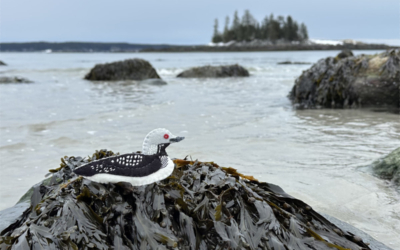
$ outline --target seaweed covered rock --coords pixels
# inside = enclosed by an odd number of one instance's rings
[[[394,184],[398,186],[400,186],[400,147],[399,147],[386,156],[372,163],[372,169],[376,175],[380,177],[381,178],[389,180]]]
[[[376,55],[366,55],[352,56],[352,52],[342,52],[336,57],[330,57],[320,60],[309,69],[303,72],[301,76],[295,80],[295,84],[289,96],[293,103],[304,108],[324,107],[337,108],[344,108],[366,106],[371,106],[376,107],[381,106],[399,108],[400,88],[400,50],[393,49]]]
[[[112,151],[100,150],[88,159],[77,157],[63,157],[60,168],[54,170],[49,184],[35,186],[29,208],[25,210],[18,220],[0,232],[0,249],[136,249],[302,249],[339,249],[370,249],[360,238],[335,226],[305,203],[290,196],[276,185],[259,182],[252,177],[239,174],[235,169],[221,167],[215,164],[195,161],[175,160],[176,168],[170,177],[160,182],[140,187],[133,187],[128,183],[108,184],[100,184],[75,176],[73,169],[88,162],[113,155]]]
[[[209,66],[195,67],[182,72],[182,73],[178,74],[177,77],[188,78],[209,78],[232,77],[245,77],[249,76],[249,72],[243,67],[237,64],[233,65],[221,66]]]
[[[101,64],[97,64],[85,77],[85,79],[97,81],[98,80],[110,81],[125,80],[138,80],[153,79],[155,78],[160,79],[160,78],[156,71],[148,61],[141,59],[136,58],[134,59],[128,59],[123,61],[119,61],[111,63]]]

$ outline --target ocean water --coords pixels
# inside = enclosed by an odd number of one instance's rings
[[[298,61],[314,63],[321,58],[337,55],[338,51],[301,52],[184,53],[1,53],[0,59],[10,66],[0,67],[0,76],[18,76],[27,78],[35,82],[31,84],[1,84],[0,90],[0,210],[14,205],[31,186],[41,181],[49,169],[58,167],[62,156],[89,156],[97,149],[107,149],[122,153],[140,150],[143,138],[151,129],[165,126],[174,134],[187,137],[183,141],[168,148],[169,155],[176,158],[190,157],[202,161],[213,161],[222,166],[237,168],[242,173],[253,176],[259,180],[277,184],[291,195],[304,201],[318,211],[334,216],[362,230],[394,249],[400,249],[400,208],[399,195],[388,182],[376,178],[362,168],[400,146],[400,117],[394,114],[361,109],[355,110],[294,110],[287,96],[297,76],[312,65],[276,65],[281,61]],[[111,82],[94,82],[83,80],[84,75],[96,64],[137,57],[147,59],[168,85],[154,85],[131,81]],[[178,79],[175,75],[192,66],[232,64],[240,63],[250,71],[251,76],[247,78],[201,79]],[[373,54],[379,51],[356,51],[355,53]]]

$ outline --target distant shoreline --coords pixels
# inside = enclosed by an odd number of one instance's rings
[[[98,52],[117,53],[148,52],[235,52],[270,51],[306,51],[329,50],[342,50],[346,49],[353,50],[384,50],[394,48],[400,48],[397,46],[391,46],[383,44],[355,44],[347,43],[339,45],[319,44],[288,44],[264,45],[260,46],[254,45],[230,46],[220,46],[192,45],[144,44],[114,43],[66,42],[60,43],[38,42],[30,42],[26,43],[0,43],[0,52],[26,52],[69,53],[67,52],[76,53],[94,53]]]
[[[400,48],[396,46],[381,45],[379,44],[347,45],[280,45],[258,46],[241,46],[243,47],[235,46],[223,46],[219,47],[203,46],[183,46],[167,48],[157,49],[147,48],[140,51],[141,52],[252,52],[275,51],[308,51],[331,50],[346,50],[344,49],[353,50],[384,50],[396,48]]]

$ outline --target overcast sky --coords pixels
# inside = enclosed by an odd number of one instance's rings
[[[109,42],[191,44],[204,44],[210,41],[212,34],[214,19],[218,18],[222,29],[226,15],[230,16],[231,20],[236,9],[241,17],[245,9],[249,9],[255,18],[260,20],[271,13],[275,15],[291,15],[294,19],[307,25],[311,38],[326,39],[400,39],[400,0],[394,0],[283,0],[172,0],[28,0],[0,0],[0,42],[50,41],[88,41]]]

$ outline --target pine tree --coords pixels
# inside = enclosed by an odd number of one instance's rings
[[[242,39],[248,41],[250,41],[254,39],[255,37],[256,25],[256,21],[254,17],[251,14],[249,10],[245,10],[245,12],[242,18],[241,26],[242,30]]]
[[[284,37],[286,41],[298,41],[299,39],[299,29],[298,25],[296,21],[293,21],[292,17],[289,15],[286,20],[284,28]]]
[[[233,20],[232,29],[234,36],[234,40],[241,41],[241,29],[240,20],[238,16],[238,13],[239,12],[235,11]]]
[[[262,39],[262,32],[260,24],[257,22],[255,24],[255,38],[258,39]]]
[[[285,22],[285,18],[281,15],[277,17],[277,21],[276,30],[278,35],[278,39],[280,39],[284,38],[284,32]]]
[[[293,40],[291,41],[297,41],[301,40],[299,38],[299,26],[297,22],[295,20],[293,23]]]
[[[268,40],[272,40],[270,41],[275,42],[278,38],[279,40],[279,25],[278,21],[275,20],[273,14],[271,14],[269,18],[268,29]]]
[[[222,38],[220,32],[219,34],[218,25],[218,19],[215,19],[214,28],[214,32],[212,40],[213,43],[218,43],[222,41]]]
[[[308,40],[309,36],[308,38],[308,33],[307,28],[303,22],[300,26],[299,35],[300,40]]]
[[[267,17],[265,17],[261,25],[260,29],[261,35],[261,39],[266,39],[264,40],[268,39],[268,32],[269,18]]]
[[[225,25],[223,35],[223,41],[226,43],[230,41],[231,39],[229,29],[229,16],[226,16],[225,21]]]

